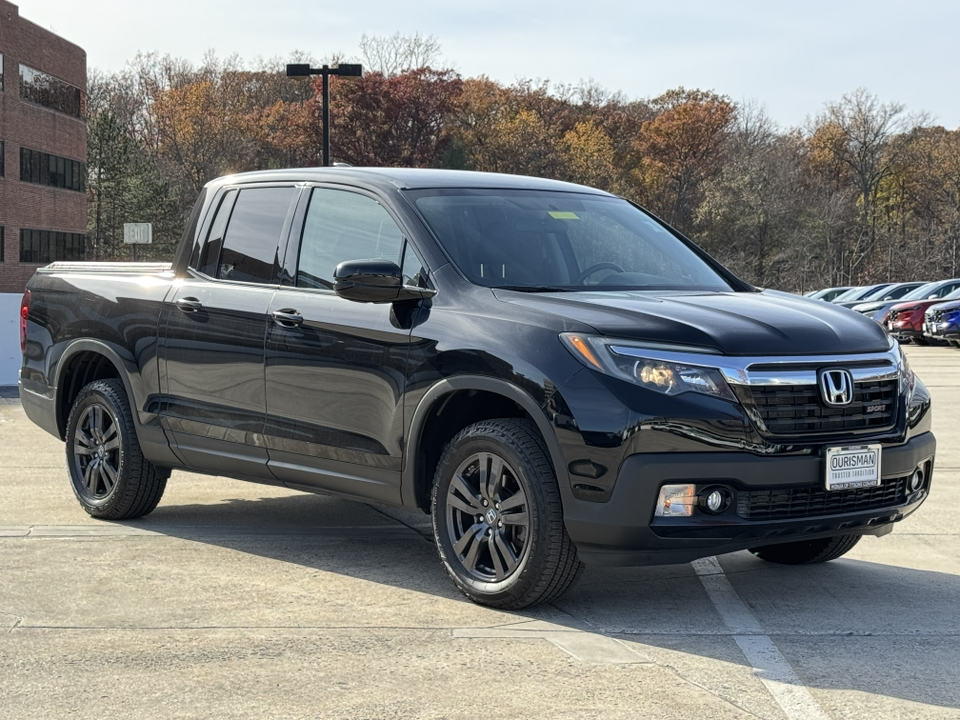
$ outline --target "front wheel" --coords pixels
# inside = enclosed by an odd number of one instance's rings
[[[855,546],[860,539],[862,535],[841,535],[825,538],[770,545],[749,549],[758,558],[774,563],[794,565],[822,563],[836,559],[843,555]]]
[[[129,402],[123,385],[118,379],[92,381],[82,389],[73,405],[67,422],[66,443],[67,463],[73,491],[84,510],[93,517],[112,520],[130,519],[146,515],[156,507],[165,489],[167,473],[157,468],[144,458],[137,438]]]
[[[558,485],[542,439],[530,420],[498,419],[475,423],[461,431],[445,448],[436,472],[432,500],[433,527],[440,558],[457,587],[475,603],[514,611],[551,601],[563,594],[581,574],[583,568],[564,526]]]

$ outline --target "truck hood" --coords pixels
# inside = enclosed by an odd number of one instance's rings
[[[673,293],[633,291],[538,293],[530,294],[496,289],[495,294],[499,300],[580,322],[607,336],[700,347],[733,356],[796,355],[815,355],[881,352],[889,350],[889,337],[877,323],[848,309],[786,293],[768,290],[760,292],[679,292]]]
[[[859,313],[872,312],[877,310],[886,305],[891,305],[896,303],[898,301],[872,301],[867,303],[860,303],[853,306],[852,309]]]
[[[960,300],[954,300],[946,302],[938,303],[929,307],[928,310],[944,311],[953,310],[960,308]]]
[[[944,302],[942,299],[925,299],[898,303],[893,305],[891,309],[891,312],[903,313],[918,310],[925,310],[933,305],[940,304]]]

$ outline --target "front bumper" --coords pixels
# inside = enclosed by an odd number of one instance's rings
[[[903,323],[888,323],[887,327],[890,334],[898,340],[911,340],[919,337],[923,337],[924,333],[922,326],[918,328],[911,324],[905,322]]]
[[[926,320],[924,324],[924,336],[936,339],[955,339],[960,338],[960,325],[955,321],[945,321],[937,322],[930,320]]]
[[[933,434],[927,431],[900,445],[884,446],[881,464],[884,493],[879,491],[865,501],[864,497],[827,495],[826,505],[812,501],[809,506],[819,508],[808,512],[795,502],[783,516],[756,518],[740,516],[746,507],[739,497],[755,497],[767,491],[772,499],[823,497],[823,459],[817,455],[762,457],[742,452],[634,454],[626,458],[619,471],[612,497],[603,504],[575,500],[565,502],[565,524],[582,560],[588,563],[607,565],[639,565],[681,563],[711,555],[732,552],[757,546],[845,534],[886,534],[894,523],[916,510],[929,494],[936,444]],[[691,518],[654,518],[654,511],[659,490],[664,484],[692,481],[702,485],[723,484],[733,489],[735,496],[730,508],[722,515],[708,515],[697,510]],[[907,493],[904,480],[923,464],[926,476],[922,487],[914,493]]]

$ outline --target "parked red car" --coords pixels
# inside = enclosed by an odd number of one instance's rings
[[[960,299],[960,288],[941,298],[931,298],[900,303],[893,306],[881,323],[900,341],[914,340],[917,344],[924,345],[929,344],[928,338],[924,337],[924,320],[925,312],[930,306],[952,300]]]

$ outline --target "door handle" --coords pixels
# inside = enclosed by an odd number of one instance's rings
[[[271,314],[275,323],[280,326],[286,328],[294,328],[299,327],[302,323],[304,318],[297,310],[289,308],[275,311]]]
[[[200,311],[202,308],[202,304],[196,297],[184,297],[175,301],[175,305],[182,311],[188,313],[192,313]]]

